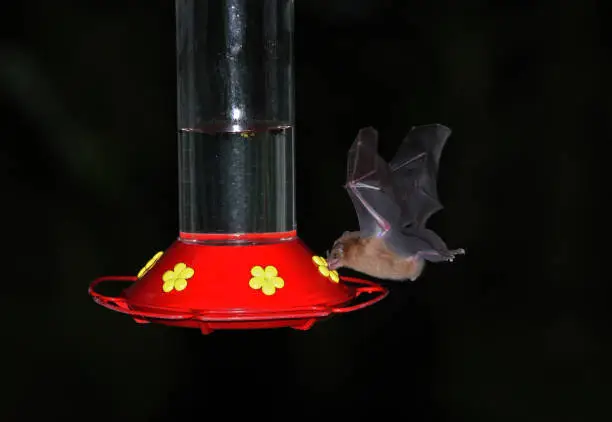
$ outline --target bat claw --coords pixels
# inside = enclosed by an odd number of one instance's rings
[[[447,261],[453,263],[457,255],[461,255],[465,254],[465,250],[462,248],[458,248],[460,249],[449,250],[445,256],[445,257]]]

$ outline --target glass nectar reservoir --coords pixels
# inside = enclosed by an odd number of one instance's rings
[[[181,239],[206,243],[264,241],[295,238],[296,233],[294,186],[294,125],[292,44],[293,28],[293,2],[289,0],[263,1],[232,0],[224,1],[180,0],[176,7],[177,53],[177,101],[179,172],[179,230]]]

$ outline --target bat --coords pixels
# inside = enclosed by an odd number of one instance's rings
[[[332,270],[344,267],[381,279],[400,281],[415,280],[421,275],[426,262],[452,262],[457,255],[466,254],[464,249],[449,250],[444,241],[433,231],[425,227],[428,219],[443,208],[437,193],[437,177],[440,155],[452,130],[440,124],[413,127],[402,142],[392,160],[387,163],[378,153],[378,132],[372,127],[361,128],[348,153],[347,178],[345,187],[357,214],[359,231],[352,232],[346,231],[334,242],[331,252],[327,254],[328,267]]]

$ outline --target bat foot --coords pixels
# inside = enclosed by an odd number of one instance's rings
[[[450,250],[448,253],[447,260],[452,263],[457,255],[463,255],[466,253],[465,249],[461,248],[457,248],[459,249]]]

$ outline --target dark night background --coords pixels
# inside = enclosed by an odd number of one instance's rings
[[[2,422],[77,417],[82,420],[161,421],[241,416],[323,417],[337,412],[347,419],[371,411],[413,421],[560,421],[609,420],[611,384],[610,289],[608,275],[596,267],[607,248],[603,220],[594,214],[605,184],[603,155],[596,142],[608,143],[612,129],[611,39],[603,2],[498,2],[493,6],[484,1],[297,1],[295,43],[297,128],[297,217],[300,237],[319,254],[344,230],[357,228],[352,206],[343,188],[346,152],[360,126],[374,125],[381,134],[381,153],[388,159],[410,126],[438,122],[454,129],[442,159],[438,186],[445,209],[429,223],[453,247],[465,247],[469,253],[451,265],[430,265],[417,283],[391,284],[391,296],[371,308],[316,324],[309,332],[282,330],[216,333],[204,337],[200,331],[135,324],[130,318],[95,305],[87,294],[88,283],[100,275],[135,274],[155,251],[167,248],[177,235],[177,185],[174,8],[172,1],[37,1],[14,3],[21,10],[1,13],[11,33],[0,45],[0,99],[4,103],[1,163],[4,247],[2,308],[4,316]]]

